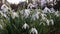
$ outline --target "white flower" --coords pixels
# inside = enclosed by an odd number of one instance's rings
[[[41,14],[42,19],[45,20],[46,18],[46,14]]]
[[[31,8],[35,7],[36,9],[37,6],[38,5],[33,2],[33,4],[31,3],[29,3],[27,8],[33,9]]]
[[[24,10],[23,10],[19,12],[22,14],[24,14]]]
[[[40,12],[38,12],[35,14],[37,19],[39,19],[39,16]]]
[[[47,25],[50,25],[51,22],[51,25],[54,25],[54,23],[53,19],[48,20],[48,18],[46,21]]]
[[[1,11],[0,12],[1,16],[5,17],[6,19],[7,17],[7,15]]]
[[[35,34],[33,33],[38,34],[38,30],[37,32],[36,28],[32,28],[30,31],[30,34]]]
[[[50,13],[52,11],[48,8],[46,6],[42,12],[45,13]]]
[[[8,10],[8,8],[4,3],[1,7],[1,8],[3,12],[7,12]]]
[[[46,0],[41,0],[41,7],[42,7],[48,2]]]
[[[38,13],[32,15],[32,19],[35,20],[35,19],[39,19],[39,16],[40,12],[36,12]]]
[[[56,11],[55,14],[58,18],[59,15],[59,13],[58,15],[59,11]]]
[[[49,9],[52,11],[49,13],[54,13],[55,12],[54,8]]]
[[[54,23],[53,19],[50,19],[51,24],[54,25]]]
[[[28,28],[29,30],[29,26],[26,22],[22,27],[22,29],[27,29]]]
[[[26,9],[24,15],[26,18],[28,17],[31,11],[28,9]]]
[[[29,3],[27,8],[31,7],[29,8],[32,9],[32,3]]]
[[[12,12],[11,16],[14,20],[15,17],[19,17],[17,12]]]
[[[29,9],[26,9],[19,12],[24,15],[25,18],[27,18],[31,12]]]

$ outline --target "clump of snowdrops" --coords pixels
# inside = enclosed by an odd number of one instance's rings
[[[47,34],[50,29],[53,28],[54,29],[58,26],[60,26],[59,24],[60,20],[59,16],[60,17],[59,11],[52,13],[43,13],[41,9],[31,9],[33,10],[27,9],[23,9],[25,10],[20,10],[16,11],[16,12],[11,10],[6,12],[5,10],[5,14],[3,11],[0,11],[0,28],[1,32],[0,33],[3,34],[35,34],[33,33],[38,34]]]

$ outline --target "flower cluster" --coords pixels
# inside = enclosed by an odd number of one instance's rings
[[[49,27],[50,25],[53,26],[54,29],[56,23],[59,27],[59,25],[58,23],[60,23],[60,13],[59,15],[60,12],[58,11],[54,11],[52,8],[51,10],[46,7],[44,10],[38,9],[31,9],[33,10],[29,9],[19,10],[16,12],[15,13],[12,9],[11,11],[5,11],[6,9],[7,10],[9,10],[5,8],[4,13],[3,10],[1,11],[0,12],[0,24],[1,22],[0,27],[1,29],[5,29],[6,31],[7,33],[7,31],[11,33],[12,34],[12,33],[14,34],[17,33],[15,34],[19,33],[19,34],[27,32],[27,33],[32,34],[40,34],[42,30],[44,34],[45,33],[49,31],[47,30],[53,27]],[[24,29],[25,31],[26,32],[23,31]],[[44,12],[43,13],[43,11],[44,11]],[[51,13],[51,11],[52,11],[52,12]],[[48,27],[47,28],[47,26],[48,26]],[[33,27],[34,27],[34,28],[33,29]],[[46,29],[46,30],[45,31],[45,29]]]

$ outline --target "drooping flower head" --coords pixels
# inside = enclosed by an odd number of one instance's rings
[[[22,27],[22,29],[29,29],[29,26],[26,22]]]
[[[3,12],[7,12],[8,10],[8,8],[6,4],[3,4],[1,7],[1,8]]]
[[[17,12],[13,12],[12,11],[11,16],[14,20],[15,17],[19,17]]]
[[[38,34],[38,32],[36,28],[32,28],[30,31],[30,34]]]

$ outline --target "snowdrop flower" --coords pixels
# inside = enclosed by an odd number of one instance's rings
[[[46,6],[42,12],[45,13],[50,13],[52,11],[48,8]]]
[[[24,15],[26,18],[28,17],[31,11],[28,9],[26,9]]]
[[[8,8],[4,3],[1,7],[1,8],[3,12],[7,12],[8,10]]]
[[[54,23],[53,19],[50,19],[51,24],[54,25]]]
[[[51,22],[51,25],[54,25],[54,23],[53,19],[48,20],[48,18],[46,21],[47,25],[50,25]]]
[[[5,19],[9,19],[7,15],[1,11],[0,12],[1,16],[7,18]]]
[[[46,14],[41,14],[42,19],[45,20],[46,18]]]
[[[35,20],[35,19],[39,19],[39,16],[40,12],[36,12],[38,13],[32,15],[32,19]]]
[[[23,10],[19,12],[22,14],[24,14],[24,10]]]
[[[19,17],[17,12],[12,12],[11,16],[14,20],[15,17]]]
[[[32,0],[33,4],[36,4],[37,3],[36,0]]]
[[[41,7],[46,6],[44,5],[48,2],[45,0],[41,0]]]
[[[19,12],[24,15],[25,18],[27,18],[31,12],[29,9],[26,9],[22,11]]]
[[[54,13],[55,12],[54,8],[49,9],[52,11],[49,13]]]
[[[0,10],[1,16],[7,17],[7,15],[5,14],[1,11]]]
[[[38,34],[38,30],[37,32],[36,28],[32,28],[30,31],[30,34]]]
[[[27,8],[33,9],[32,8],[32,3],[29,3]]]
[[[29,26],[26,22],[22,27],[22,29],[27,29],[28,28],[29,30]]]
[[[37,8],[37,4],[35,4],[29,3],[27,8],[28,8],[32,9],[33,7]]]
[[[36,18],[39,19],[39,16],[40,12],[37,12],[36,14]]]
[[[58,15],[59,11],[56,11],[55,14],[58,18],[59,15],[59,13]]]

